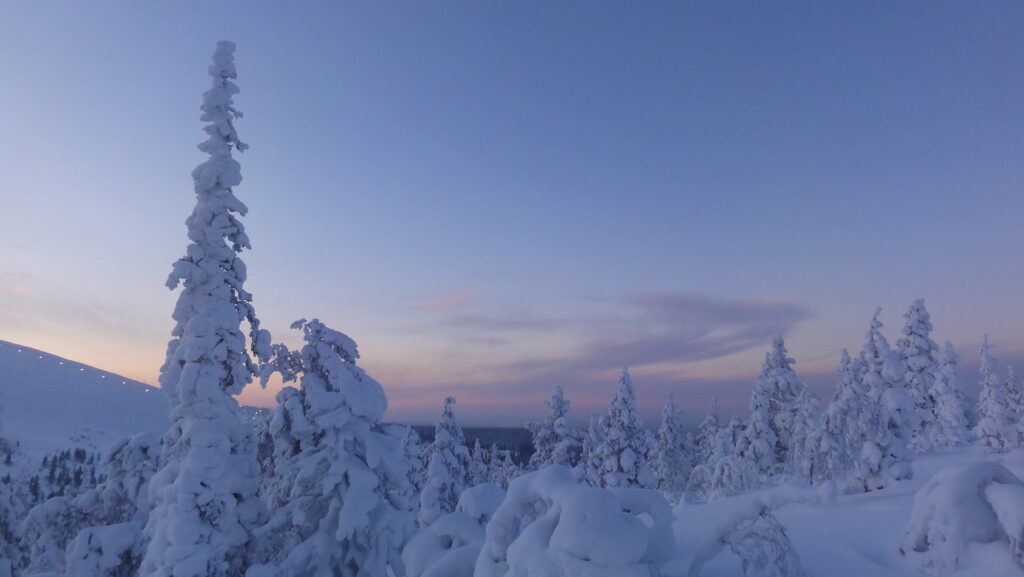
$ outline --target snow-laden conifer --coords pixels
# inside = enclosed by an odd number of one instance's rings
[[[583,441],[582,448],[581,458],[579,466],[582,470],[582,476],[586,483],[592,486],[596,487],[600,486],[600,478],[599,473],[601,466],[601,456],[598,448],[603,444],[603,435],[597,418],[593,413],[590,417],[587,431]]]
[[[936,356],[939,350],[938,345],[929,337],[933,327],[923,299],[916,299],[904,316],[906,320],[901,336],[897,341],[897,348],[905,370],[903,378],[916,410],[915,424],[911,440],[911,448],[920,451],[927,451],[933,448],[936,442],[934,438],[934,425],[937,419],[936,412],[936,401],[933,396],[933,389],[935,377],[938,367]]]
[[[745,439],[742,444],[743,456],[757,466],[761,474],[767,474],[790,461],[789,454],[793,446],[792,429],[796,408],[796,398],[805,386],[797,378],[792,366],[795,361],[789,357],[783,338],[779,336],[773,340],[771,349],[766,355],[761,374],[753,388],[750,404],[751,414]]]
[[[570,402],[564,398],[562,387],[558,386],[550,399],[545,402],[549,412],[541,422],[528,424],[528,428],[531,432],[534,452],[530,459],[529,466],[533,471],[551,464],[559,464],[569,466],[575,465],[573,461],[579,457],[580,443],[577,433],[568,422],[568,414],[570,406]]]
[[[1004,380],[999,378],[995,369],[997,361],[991,354],[987,334],[980,349],[980,358],[981,390],[978,409],[979,419],[974,431],[979,443],[991,451],[1002,452],[1012,448],[1016,438],[1012,413],[1007,406],[1009,402]]]
[[[824,435],[829,441],[829,450],[827,454],[827,466],[832,479],[843,480],[853,477],[857,461],[862,458],[868,433],[867,428],[877,421],[878,408],[867,392],[867,388],[862,382],[863,364],[861,358],[852,358],[845,348],[841,352],[841,359],[837,369],[841,377],[840,381],[836,386],[831,400],[825,411],[824,418]]]
[[[428,449],[428,464],[426,485],[420,496],[420,505],[418,519],[421,526],[430,525],[442,515],[454,511],[460,495],[467,485],[470,456],[461,426],[456,422],[453,410],[456,400],[449,396],[444,403],[442,415],[435,428],[435,439]]]
[[[608,411],[600,420],[600,427],[603,439],[596,451],[599,459],[598,482],[602,487],[628,487],[653,488],[655,479],[649,464],[649,459],[653,448],[651,433],[644,428],[643,422],[635,406],[635,394],[632,381],[628,369],[624,369],[615,394]]]
[[[875,447],[867,449],[871,472],[865,480],[865,489],[870,490],[882,488],[896,481],[911,478],[913,454],[908,444],[915,426],[917,413],[913,401],[907,391],[903,377],[905,373],[901,359],[891,348],[886,338],[881,334],[882,322],[877,318],[882,310],[878,309],[873,317],[861,357],[863,361],[863,381],[872,400],[877,404],[879,412],[879,427],[866,427],[870,431],[874,429],[877,433],[874,443]]]
[[[476,486],[490,481],[489,468],[489,451],[483,448],[479,438],[476,438],[470,452],[470,458],[467,471],[468,481],[468,487]]]
[[[301,350],[301,388],[287,397],[291,417],[301,416],[305,431],[298,438],[297,451],[280,462],[279,470],[286,471],[289,487],[268,523],[257,531],[256,559],[283,575],[353,577],[368,575],[402,574],[400,551],[414,527],[409,482],[409,465],[403,454],[403,439],[380,422],[388,403],[382,386],[355,364],[360,355],[354,340],[316,320],[302,319],[291,326],[303,331],[304,345]]]
[[[790,454],[790,472],[810,484],[817,484],[829,478],[828,455],[830,445],[826,442],[823,419],[819,397],[805,387],[797,397],[792,432],[792,444]]]
[[[239,139],[233,121],[241,114],[234,108],[233,97],[237,92],[233,42],[218,43],[209,71],[213,86],[203,95],[202,117],[209,138],[198,147],[210,156],[192,172],[197,200],[193,213],[186,221],[190,242],[185,255],[175,263],[166,285],[172,289],[183,286],[172,318],[176,321],[159,381],[169,400],[172,424],[165,438],[161,470],[155,475],[150,486],[154,508],[145,530],[149,541],[140,573],[144,577],[215,577],[240,575],[244,568],[244,551],[251,529],[264,520],[265,509],[256,496],[259,480],[258,469],[247,429],[239,419],[237,402],[234,398],[257,372],[240,325],[245,320],[249,325],[249,347],[260,360],[269,356],[269,334],[259,328],[249,293],[245,291],[246,268],[238,253],[251,245],[239,218],[248,210],[231,190],[241,182],[240,166],[231,153],[247,148]]]
[[[965,402],[965,397],[959,383],[958,366],[959,359],[950,341],[944,343],[942,358],[933,383],[932,396],[936,403],[934,431],[935,446],[942,448],[962,446],[970,441],[969,408]]]
[[[410,468],[409,479],[412,489],[412,494],[418,496],[422,491],[426,483],[427,457],[421,436],[414,428],[408,427],[403,438],[403,452]]]
[[[717,407],[717,398],[713,397],[711,401],[711,406],[709,411],[698,427],[697,434],[694,439],[695,443],[696,461],[695,465],[712,463],[722,456],[716,452],[718,432],[721,427]]]
[[[671,394],[669,394],[662,412],[662,419],[658,431],[654,459],[654,466],[657,489],[675,495],[681,494],[685,489],[691,466],[685,452],[686,435],[682,425],[679,411]]]

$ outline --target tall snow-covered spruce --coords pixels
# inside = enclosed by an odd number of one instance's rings
[[[643,422],[635,406],[635,395],[632,380],[628,370],[624,368],[618,387],[607,414],[600,418],[601,441],[595,451],[598,464],[597,481],[601,487],[628,487],[653,488],[656,480],[649,464],[649,460],[653,451],[653,441],[651,433],[644,428]]]
[[[915,408],[914,428],[912,432],[911,445],[915,450],[928,451],[936,445],[934,426],[937,419],[933,389],[938,363],[936,356],[939,346],[929,337],[933,327],[923,299],[917,299],[904,316],[906,322],[902,330],[902,335],[897,341],[897,348],[904,365],[904,381]]]
[[[1004,381],[1000,380],[995,369],[997,361],[991,354],[987,334],[980,349],[981,392],[979,399],[979,421],[974,430],[980,444],[991,451],[1000,452],[1006,451],[1013,447],[1016,439],[1014,428],[1013,414],[1008,405],[1008,397]]]
[[[935,411],[936,419],[934,426],[934,439],[936,447],[952,447],[964,445],[970,441],[969,408],[965,401],[965,396],[959,384],[958,365],[959,360],[951,342],[945,341],[943,349],[943,353],[935,379],[932,393],[936,403]]]
[[[657,435],[657,441],[655,449],[654,464],[657,488],[662,491],[674,495],[678,495],[685,491],[691,468],[686,452],[686,438],[679,411],[671,394],[669,394],[662,412],[662,420]]]
[[[913,453],[909,446],[917,415],[914,403],[907,391],[904,379],[905,369],[899,355],[892,350],[887,340],[881,332],[883,325],[878,317],[882,309],[878,309],[873,317],[861,357],[864,363],[863,381],[871,398],[878,406],[880,420],[878,426],[868,427],[869,434],[876,434],[874,447],[868,453],[871,472],[864,478],[865,489],[872,490],[889,486],[892,482],[911,478],[913,473],[912,467]]]
[[[441,418],[436,425],[434,441],[428,449],[429,457],[426,484],[420,496],[420,504],[418,519],[421,526],[428,526],[443,515],[454,511],[463,490],[467,487],[469,474],[470,454],[465,444],[465,437],[462,429],[455,419],[453,410],[456,400],[449,396],[445,401]]]
[[[572,466],[579,457],[580,449],[580,441],[577,433],[568,422],[568,414],[570,407],[570,402],[564,398],[562,387],[558,386],[549,400],[544,402],[550,411],[540,423],[528,423],[528,428],[531,432],[534,452],[529,461],[530,469],[538,470],[548,465],[557,464]]]
[[[139,574],[148,577],[216,577],[241,575],[244,570],[244,553],[251,529],[263,521],[266,511],[256,496],[259,482],[258,468],[246,428],[238,416],[238,405],[232,395],[238,394],[257,371],[240,324],[249,322],[249,347],[259,360],[269,357],[269,333],[260,329],[249,293],[245,291],[246,268],[238,253],[251,246],[239,218],[248,210],[231,190],[241,182],[240,166],[231,153],[247,149],[235,131],[234,119],[240,116],[232,101],[237,92],[233,42],[219,42],[209,70],[213,85],[203,96],[201,119],[209,138],[198,147],[210,157],[192,172],[197,202],[187,224],[189,243],[185,255],[174,264],[167,285],[171,290],[183,286],[172,317],[176,321],[159,381],[169,400],[172,424],[165,438],[161,466],[149,485],[153,509],[145,529],[149,541]]]
[[[745,436],[741,441],[740,451],[745,458],[755,464],[762,474],[771,474],[779,467],[789,463],[793,444],[792,430],[797,408],[797,398],[804,386],[797,378],[792,366],[794,360],[788,356],[782,336],[773,339],[771,350],[766,355],[761,375],[754,384],[750,404],[751,416]]]
[[[355,341],[315,319],[298,321],[291,326],[302,330],[305,343],[300,352],[301,389],[287,398],[296,398],[306,426],[295,432],[296,449],[277,464],[288,486],[269,522],[258,530],[254,555],[264,564],[249,574],[349,577],[403,573],[400,552],[414,528],[408,462],[403,453],[403,438],[380,423],[388,403],[382,386],[355,364],[359,356]]]

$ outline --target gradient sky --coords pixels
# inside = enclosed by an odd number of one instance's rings
[[[245,181],[235,192],[252,210],[245,221],[255,249],[245,255],[258,313],[277,339],[295,344],[289,321],[315,316],[358,340],[366,369],[386,386],[394,420],[429,423],[451,393],[464,424],[517,424],[540,415],[549,389],[561,383],[581,420],[607,403],[622,365],[630,364],[642,407],[652,416],[670,389],[695,420],[717,394],[727,411],[742,408],[772,334],[784,332],[799,373],[820,388],[829,386],[840,347],[859,348],[876,305],[893,340],[909,303],[926,297],[939,340],[952,339],[970,367],[982,334],[989,333],[1003,359],[1024,358],[1024,33],[1024,2],[983,2],[373,2],[6,2],[0,5],[0,199],[0,336],[154,384],[168,336],[174,299],[162,282],[186,243],[184,221],[194,201],[190,172],[201,160],[198,108],[214,43],[223,38],[237,42],[239,134],[252,148],[240,156]],[[268,406],[275,391],[251,386],[242,401]]]

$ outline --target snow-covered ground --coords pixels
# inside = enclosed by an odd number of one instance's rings
[[[166,397],[160,390],[115,374],[31,348],[0,340],[0,420],[4,436],[18,441],[30,456],[39,456],[57,449],[76,447],[102,452],[115,440],[135,434],[148,432],[162,434],[168,426],[168,409]]]
[[[775,514],[785,527],[809,575],[813,577],[909,577],[922,575],[913,561],[900,554],[899,548],[910,517],[915,494],[936,472],[978,461],[1000,462],[1018,476],[1024,478],[1024,450],[1001,455],[987,454],[976,446],[940,454],[924,456],[914,461],[914,478],[876,492],[838,496],[832,502],[826,490],[816,489],[777,509]],[[679,557],[666,569],[666,576],[685,576],[696,549],[714,534],[715,528],[734,511],[750,500],[759,498],[772,491],[782,494],[797,492],[776,488],[697,505],[682,504],[675,510],[676,521],[674,527]],[[1006,542],[969,546],[967,565],[951,575],[957,577],[1024,577],[1024,570],[1013,562]],[[727,550],[705,565],[700,577],[733,577],[743,574],[738,558]]]

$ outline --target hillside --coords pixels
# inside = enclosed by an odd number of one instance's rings
[[[60,447],[75,446],[101,451],[118,438],[142,432],[162,433],[167,428],[168,414],[166,398],[159,390],[145,384],[77,362],[13,343],[0,340],[0,428],[5,436],[18,441],[29,454],[37,456]]]

